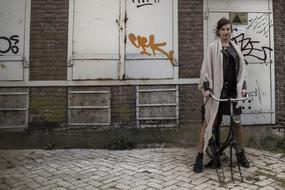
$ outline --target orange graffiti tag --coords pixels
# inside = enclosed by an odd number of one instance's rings
[[[162,46],[166,46],[167,42],[155,43],[155,38],[153,34],[152,33],[149,37],[149,41],[146,37],[142,36],[137,36],[131,32],[128,36],[130,41],[136,48],[140,48],[142,49],[141,54],[151,56],[151,54],[147,51],[147,47],[151,49],[154,56],[155,56],[156,51],[160,52],[163,54],[170,60],[171,64],[175,65],[174,64],[173,58],[174,52],[173,50],[170,50],[168,53],[162,49],[161,48]]]

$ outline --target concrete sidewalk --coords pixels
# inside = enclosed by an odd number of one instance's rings
[[[248,169],[242,168],[245,182],[240,182],[238,173],[235,173],[236,180],[234,184],[231,182],[229,169],[225,167],[226,182],[222,184],[218,180],[215,169],[206,169],[203,173],[197,174],[192,171],[196,152],[195,148],[153,148],[151,149],[138,149],[122,151],[116,151],[85,149],[81,150],[77,149],[53,150],[48,151],[42,150],[0,150],[0,189],[38,189],[36,190],[51,189],[57,190],[66,189],[70,190],[75,189],[89,190],[98,189],[120,189],[124,190],[133,189],[137,190],[150,189],[177,189],[181,190],[192,189],[254,189],[285,189],[285,155],[252,149],[246,149],[247,155],[252,167]]]

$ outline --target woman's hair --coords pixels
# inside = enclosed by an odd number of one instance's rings
[[[230,24],[231,30],[232,32],[232,25],[230,21],[229,19],[228,21],[228,19],[224,17],[222,18],[217,22],[216,31],[216,36],[219,36],[219,30],[225,25]]]

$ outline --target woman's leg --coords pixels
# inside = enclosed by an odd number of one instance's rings
[[[198,147],[197,146],[198,152],[198,154],[197,154],[193,170],[196,173],[201,173],[203,170],[203,152],[204,142],[204,138],[205,130],[207,126],[207,122],[204,120],[202,125],[200,129],[200,133]]]
[[[207,127],[207,123],[208,122],[204,121],[201,127],[200,132],[199,141],[197,149],[198,149],[198,153],[196,157],[196,159],[193,170],[194,172],[199,173],[203,171],[203,157],[204,141],[204,137],[205,131]],[[215,125],[219,125],[219,117],[217,116],[214,122],[213,127],[219,127]]]
[[[250,164],[246,158],[244,150],[244,144],[243,129],[241,125],[240,124],[236,124],[236,126],[234,126],[234,130],[235,136],[239,145],[241,149],[241,152],[237,152],[236,154],[237,158],[237,160],[242,167],[249,168],[250,166]]]
[[[204,136],[207,125],[207,123],[208,122],[204,121],[201,128],[200,129],[200,133],[198,146],[197,149],[198,147],[198,152],[201,153],[203,153],[204,143]]]
[[[234,129],[235,137],[241,149],[243,149],[244,145],[243,133],[243,129],[241,125],[242,124],[236,124],[234,127]]]
[[[207,123],[208,122],[204,121],[200,130],[200,133],[198,146],[197,148],[199,153],[202,153],[203,152],[204,144],[204,137],[205,131],[207,127]],[[217,115],[213,124],[213,128],[215,127],[219,127],[218,124],[219,126],[221,122],[221,118],[217,113]]]

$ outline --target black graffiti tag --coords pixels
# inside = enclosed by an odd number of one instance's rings
[[[137,8],[144,6],[151,5],[153,5],[153,3],[159,3],[159,0],[132,0],[132,2],[137,4]]]
[[[247,29],[251,29],[255,32],[264,35],[266,37],[270,36],[269,35],[270,28],[272,27],[274,21],[270,20],[269,15],[268,13],[264,13],[264,14],[256,16],[256,17],[249,20],[249,24],[247,28]]]
[[[254,57],[264,62],[267,60],[267,53],[268,51],[272,51],[273,49],[269,47],[262,46],[260,50],[253,45],[261,43],[259,42],[261,41],[254,41],[250,38],[245,38],[245,37],[244,33],[242,33],[237,36],[231,39],[233,41],[237,44],[240,44],[241,50],[242,53],[245,58],[245,63],[248,64],[246,57],[249,56]],[[263,56],[259,56],[255,54],[257,52],[263,52]]]
[[[9,37],[10,38],[4,36],[0,36],[0,56],[2,56],[4,54],[8,53],[10,50],[13,54],[17,54],[19,51],[19,49],[17,45],[19,42],[19,36],[17,35],[13,35]]]

